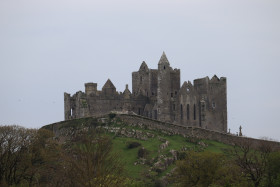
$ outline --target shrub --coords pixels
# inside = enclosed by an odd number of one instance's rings
[[[138,152],[138,158],[146,158],[148,155],[148,150],[147,150],[143,147],[139,149]]]
[[[132,149],[140,146],[142,145],[138,142],[129,142],[127,146],[128,149]]]

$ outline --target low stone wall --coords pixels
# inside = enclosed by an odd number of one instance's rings
[[[161,131],[171,135],[175,135],[177,134],[182,135],[185,137],[192,137],[200,139],[205,139],[212,140],[220,142],[231,145],[237,144],[241,144],[242,142],[246,142],[251,144],[254,147],[265,144],[268,144],[274,149],[280,150],[280,142],[269,141],[265,140],[257,139],[246,137],[242,137],[224,133],[208,130],[202,128],[196,127],[189,127],[162,122],[154,120],[140,116],[134,115],[121,114],[117,115],[122,121],[130,125],[141,126],[143,126],[149,129]]]

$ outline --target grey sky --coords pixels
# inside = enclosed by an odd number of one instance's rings
[[[63,91],[73,94],[79,90],[84,91],[84,82],[96,82],[100,90],[109,77],[115,85],[118,91],[123,91],[127,82],[131,89],[131,72],[138,70],[144,59],[150,68],[157,68],[158,60],[164,50],[173,68],[181,68],[181,82],[207,76],[211,77],[215,74],[219,77],[224,76],[228,78],[228,125],[232,132],[237,132],[239,126],[243,125],[243,131],[245,135],[258,138],[264,136],[280,140],[279,114],[280,110],[280,10],[280,0],[144,0],[138,1],[130,0],[39,0],[0,0],[0,124],[17,124],[27,127],[40,127],[47,124],[63,120]]]

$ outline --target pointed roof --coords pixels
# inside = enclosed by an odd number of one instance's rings
[[[215,75],[214,75],[211,80],[212,81],[219,81],[220,79]]]
[[[112,88],[116,89],[114,85],[113,84],[109,78],[106,83],[104,85],[102,89],[107,88]]]
[[[126,84],[126,87],[123,93],[124,94],[129,94],[130,96],[131,93],[128,87],[128,84]]]
[[[169,62],[166,56],[165,52],[164,51],[160,59],[158,64],[168,64],[169,66]]]
[[[141,65],[139,70],[143,70],[147,71],[148,69],[148,67],[146,63],[145,62],[144,60]]]

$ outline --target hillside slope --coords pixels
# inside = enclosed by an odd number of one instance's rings
[[[154,181],[160,179],[164,179],[175,166],[175,162],[180,156],[180,154],[187,150],[204,151],[208,151],[218,153],[222,153],[226,149],[231,148],[231,146],[216,141],[184,136],[174,132],[161,129],[151,128],[144,123],[137,124],[125,122],[121,117],[111,113],[110,115],[97,118],[84,118],[60,122],[42,127],[44,128],[53,131],[56,137],[61,143],[65,142],[74,131],[86,131],[93,128],[98,129],[100,133],[104,134],[110,137],[113,143],[113,151],[117,153],[123,162],[126,175],[136,180],[147,181],[147,180]],[[135,122],[137,118],[135,117]]]

